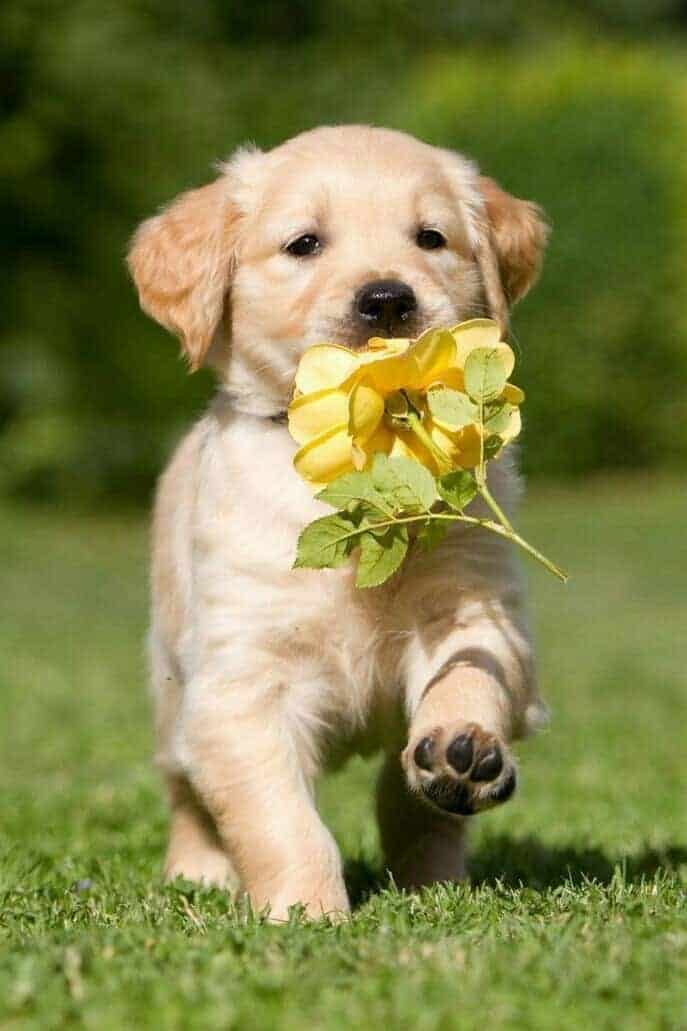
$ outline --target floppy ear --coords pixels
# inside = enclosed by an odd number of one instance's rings
[[[237,215],[230,200],[230,180],[225,174],[210,185],[184,193],[158,215],[144,221],[134,236],[128,256],[128,265],[136,285],[143,310],[179,337],[192,371],[202,364],[222,319],[225,302],[235,261],[233,250]]]
[[[485,289],[491,304],[490,289],[494,294],[494,303],[497,310],[503,307],[503,302],[497,295],[499,285],[493,282],[496,271],[508,306],[514,304],[523,297],[537,280],[548,235],[548,228],[542,211],[536,204],[516,198],[505,191],[491,178],[479,177],[479,186],[487,219],[487,236],[495,257],[496,269],[487,257],[484,271]]]

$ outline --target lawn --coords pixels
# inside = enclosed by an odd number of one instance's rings
[[[0,1028],[245,1028],[249,1029],[452,1028],[687,1028],[687,691],[687,615],[684,487],[676,481],[635,480],[631,484],[533,490],[520,522],[531,540],[572,572],[566,588],[536,566],[528,566],[540,654],[542,689],[553,710],[552,729],[520,747],[522,772],[520,792],[501,810],[475,819],[471,884],[402,897],[383,878],[370,802],[375,765],[356,761],[322,787],[322,807],[342,846],[357,908],[345,925],[267,926],[237,910],[225,895],[182,884],[165,888],[158,877],[165,838],[165,813],[156,775],[149,764],[151,743],[142,658],[146,608],[146,534],[142,519],[107,514],[94,518],[26,508],[0,508],[0,624],[2,712],[0,730]]]

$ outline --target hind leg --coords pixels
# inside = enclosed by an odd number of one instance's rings
[[[436,882],[461,880],[465,875],[465,850],[466,828],[464,820],[449,817],[428,805],[409,790],[405,773],[398,755],[388,755],[381,772],[377,787],[377,811],[382,844],[386,865],[398,887],[410,890]]]
[[[213,820],[198,798],[186,777],[180,774],[168,774],[166,778],[171,811],[170,836],[164,868],[165,879],[171,880],[178,876],[208,885],[236,886],[237,882],[228,857],[222,846]]]

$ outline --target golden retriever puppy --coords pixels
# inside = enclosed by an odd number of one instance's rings
[[[144,310],[179,337],[192,368],[211,363],[220,387],[209,411],[182,442],[159,484],[154,520],[151,661],[157,715],[158,759],[169,787],[172,827],[165,874],[241,886],[258,911],[268,906],[272,920],[284,920],[291,905],[301,903],[311,917],[346,912],[349,907],[338,848],[317,812],[313,788],[320,772],[352,753],[383,749],[385,758],[378,787],[378,815],[386,862],[399,886],[411,887],[463,876],[466,818],[509,799],[517,782],[509,743],[542,721],[520,585],[508,545],[494,535],[455,528],[435,554],[414,554],[388,584],[372,590],[355,590],[351,570],[293,571],[298,532],[326,510],[291,468],[295,447],[284,420],[299,357],[308,346],[323,339],[359,348],[373,335],[407,336],[486,313],[506,327],[508,307],[526,292],[537,275],[546,234],[539,209],[504,192],[465,158],[391,130],[342,125],[307,132],[266,153],[250,148],[237,151],[211,184],[184,194],[138,229],[128,260]],[[491,466],[490,488],[507,511],[519,492],[513,460],[508,452]]]

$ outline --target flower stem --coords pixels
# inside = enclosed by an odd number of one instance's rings
[[[526,541],[517,533],[513,529],[491,521],[463,515],[455,515],[451,513],[431,513],[430,518],[448,521],[458,521],[475,526],[480,526],[491,531],[504,538],[510,540],[519,546],[543,565],[563,582],[567,582],[569,576],[545,556]]]
[[[407,417],[407,423],[409,428],[427,449],[435,460],[439,469],[440,476],[450,472],[452,468],[451,461],[444,451],[437,445],[425,429],[419,416],[412,411]]]
[[[511,534],[515,534],[515,530],[507,517],[491,493],[488,487],[485,479],[483,482],[478,482],[478,489],[480,494],[483,498],[496,517],[506,530],[508,530]]]
[[[501,536],[512,541],[520,547],[543,565],[559,579],[565,584],[568,579],[568,575],[545,556],[526,541],[518,534],[514,531],[488,521],[481,524]]]
[[[388,527],[401,524],[408,524],[433,520],[453,522],[460,522],[472,527],[481,527],[515,543],[544,566],[564,583],[568,581],[568,575],[514,531],[492,521],[456,513],[438,512],[432,512],[419,515],[394,517],[374,524],[376,528]],[[362,526],[342,535],[337,539],[342,541],[362,534],[366,528]]]

